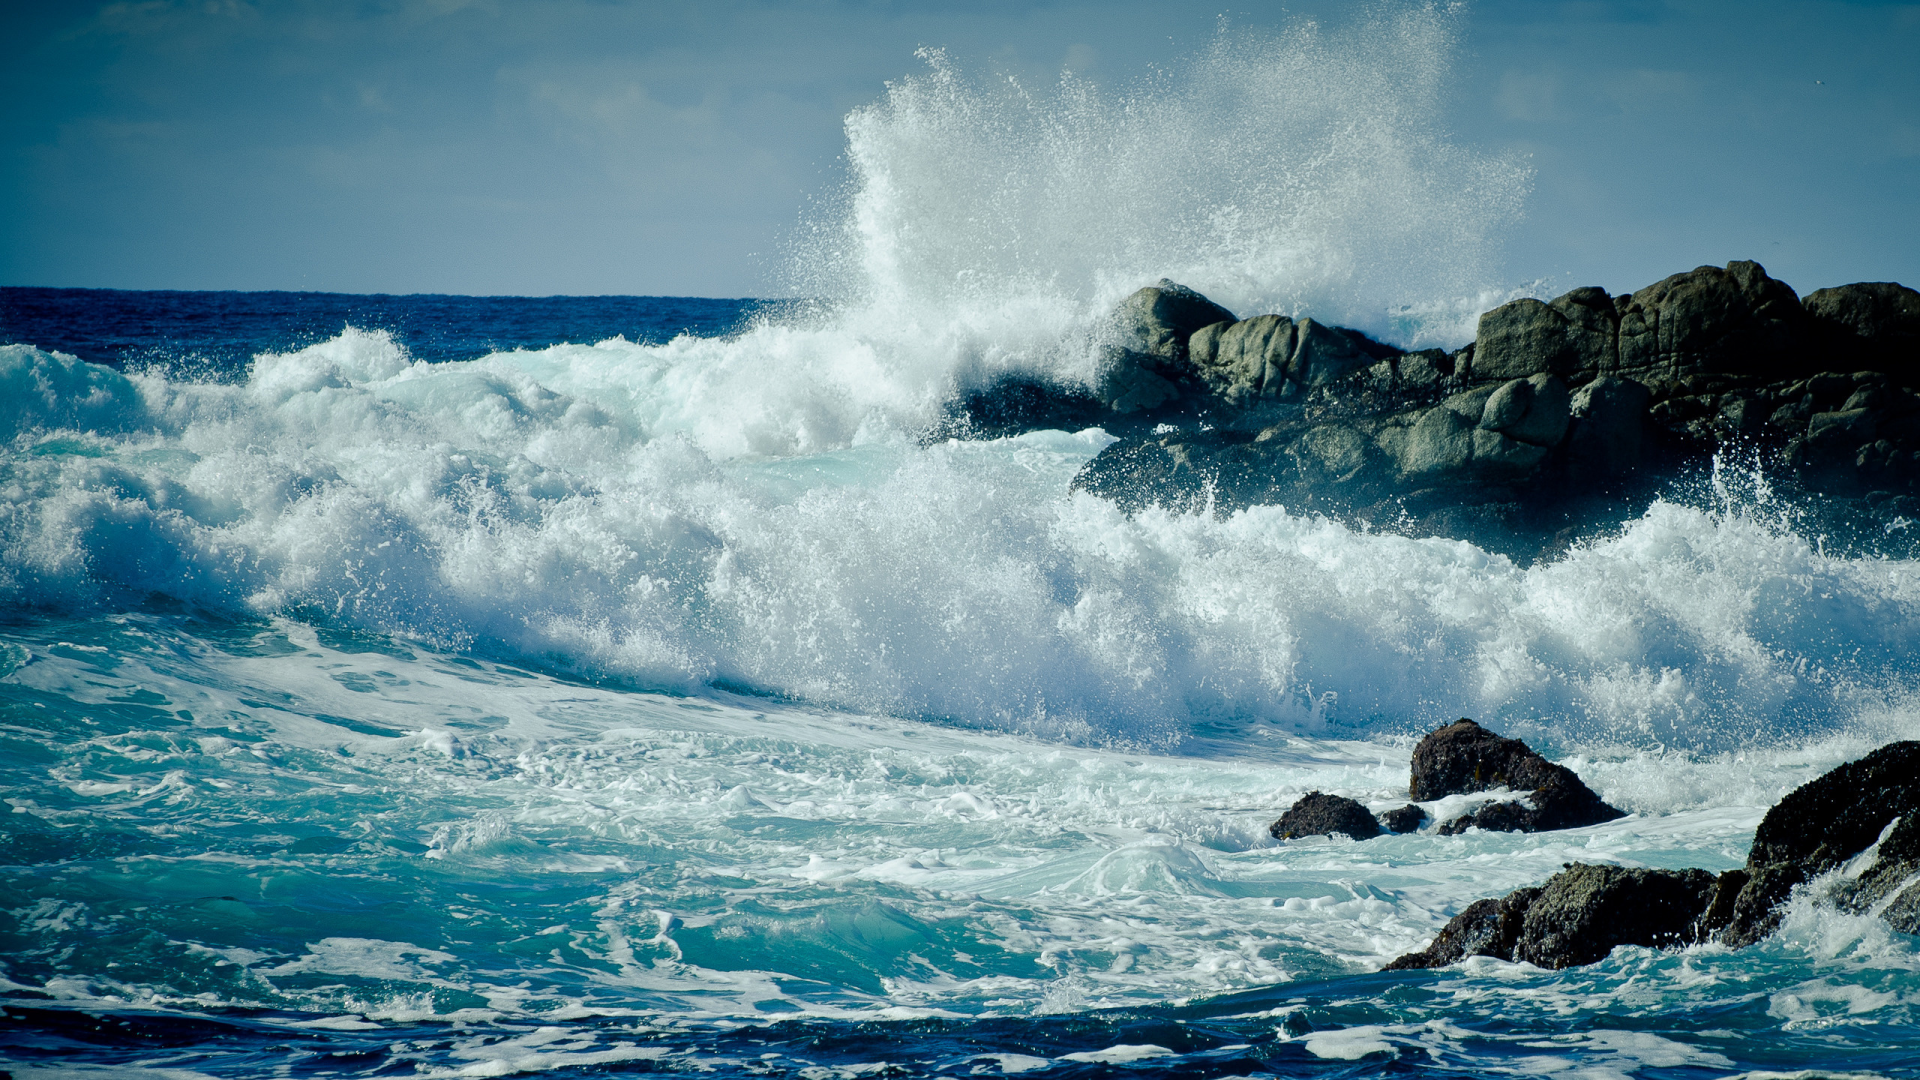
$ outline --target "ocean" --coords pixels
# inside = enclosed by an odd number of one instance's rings
[[[1126,99],[1071,85],[1043,99],[956,71],[941,57],[848,119],[850,184],[795,241],[795,302],[0,289],[0,793],[0,1066],[14,1077],[758,1076],[1607,1077],[1920,1076],[1920,952],[1883,922],[1796,900],[1778,936],[1750,948],[1619,949],[1602,963],[1557,972],[1480,958],[1440,971],[1381,973],[1474,900],[1540,882],[1571,861],[1719,871],[1741,865],[1760,816],[1793,787],[1893,739],[1920,737],[1920,575],[1902,532],[1834,547],[1748,466],[1691,478],[1615,525],[1537,561],[1274,507],[1131,515],[1068,484],[1114,436],[1100,427],[961,441],[937,434],[956,394],[1012,372],[1090,379],[1086,330],[1118,296],[1168,274],[1245,313],[1304,310],[1400,344],[1460,343],[1499,286],[1487,253],[1525,186],[1524,169],[1446,145],[1428,107],[1447,28],[1416,14],[1383,40],[1299,36],[1219,48]],[[1305,791],[1339,792],[1382,812],[1405,803],[1412,743],[1464,715],[1567,763],[1627,818],[1566,832],[1272,840],[1266,826]],[[1254,165],[1201,169],[1213,144]]]

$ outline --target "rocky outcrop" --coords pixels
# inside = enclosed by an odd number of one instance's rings
[[[1427,949],[1399,957],[1388,965],[1389,970],[1441,967],[1472,956],[1487,956],[1556,970],[1596,962],[1622,944],[1661,948],[1689,944],[1700,939],[1699,917],[1718,883],[1714,875],[1697,869],[1675,871],[1575,864],[1550,878],[1543,887],[1522,889],[1497,900],[1479,900],[1449,922]]]
[[[1795,789],[1768,812],[1759,826],[1745,867],[1715,875],[1705,870],[1653,870],[1572,864],[1542,885],[1474,903],[1449,922],[1426,949],[1396,958],[1387,970],[1440,967],[1475,955],[1558,968],[1596,962],[1620,945],[1666,947],[1713,940],[1738,948],[1765,938],[1778,927],[1782,909],[1796,888],[1818,886],[1814,900],[1859,913],[1877,913],[1901,933],[1920,934],[1920,742],[1893,743]],[[1438,774],[1443,780],[1466,775],[1465,757],[1454,756]]]
[[[1192,369],[1188,354],[1188,341],[1206,325],[1233,322],[1233,314],[1185,286],[1163,279],[1157,285],[1141,288],[1121,302],[1110,317],[1095,398],[1115,413],[1126,414],[1153,410],[1173,403],[1182,396],[1183,384],[1191,384]]]
[[[1415,800],[1425,801],[1504,788],[1520,793],[1523,798],[1485,804],[1471,813],[1440,825],[1441,835],[1457,834],[1475,826],[1488,831],[1533,831],[1581,827],[1621,818],[1624,812],[1604,802],[1571,770],[1547,760],[1519,740],[1502,737],[1465,718],[1429,733],[1413,750],[1409,791]]]
[[[1314,791],[1302,797],[1268,828],[1271,835],[1277,839],[1287,840],[1316,835],[1345,835],[1357,840],[1368,840],[1382,833],[1379,823],[1367,808],[1353,799]]]
[[[1877,535],[1898,516],[1920,519],[1920,293],[1893,283],[1863,283],[1812,292],[1804,302],[1754,262],[1696,268],[1623,296],[1586,286],[1549,300],[1520,299],[1482,314],[1475,342],[1455,351],[1402,352],[1352,330],[1276,313],[1240,319],[1192,291],[1167,280],[1128,297],[1105,323],[1098,384],[1083,390],[1016,380],[962,397],[936,437],[1009,434],[1028,426],[1100,424],[1120,438],[1085,466],[1072,485],[1134,510],[1149,506],[1222,512],[1266,502],[1414,535],[1445,534],[1524,559],[1561,549],[1575,537],[1633,517],[1670,481],[1727,450],[1772,462],[1776,491],[1808,493],[1831,514],[1813,525],[1833,537]]]
[[[1748,878],[1733,902],[1720,939],[1736,947],[1767,937],[1778,925],[1780,906],[1796,886],[1847,864],[1877,844],[1871,864],[1837,885],[1832,899],[1853,910],[1868,910],[1920,872],[1920,741],[1892,743],[1861,759],[1834,770],[1794,790],[1768,812],[1757,829],[1745,870]],[[1901,913],[1920,908],[1920,884],[1913,884],[1895,899]]]
[[[1805,297],[1804,306],[1819,331],[1823,332],[1828,353],[1860,356],[1865,362],[1858,365],[1886,372],[1903,385],[1912,385],[1920,367],[1920,292],[1897,283],[1875,281],[1817,290]]]

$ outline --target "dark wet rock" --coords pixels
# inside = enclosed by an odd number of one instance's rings
[[[1811,319],[1828,335],[1826,345],[1830,353],[1851,355],[1895,373],[1908,382],[1920,373],[1920,292],[1894,282],[1865,282],[1817,290],[1805,296],[1804,306]]]
[[[1513,959],[1522,931],[1527,909],[1543,890],[1536,887],[1517,890],[1505,897],[1477,900],[1447,923],[1426,949],[1400,956],[1385,966],[1388,971],[1444,967],[1472,956],[1490,956],[1507,960]]]
[[[1621,944],[1666,947],[1716,939],[1736,949],[1763,939],[1778,928],[1782,908],[1795,888],[1823,881],[1818,900],[1855,912],[1876,911],[1898,931],[1920,935],[1920,741],[1895,742],[1795,789],[1768,812],[1758,828],[1746,867],[1717,874],[1702,870],[1650,870],[1573,864],[1541,886],[1474,903],[1449,922],[1428,948],[1395,959],[1387,970],[1440,967],[1477,954],[1556,968],[1596,962]],[[1448,775],[1460,776],[1464,769],[1456,764]]]
[[[1274,838],[1284,840],[1317,835],[1345,835],[1357,840],[1367,840],[1379,835],[1382,831],[1379,823],[1363,805],[1352,799],[1315,791],[1307,794],[1293,804],[1268,830]]]
[[[1429,733],[1415,748],[1411,763],[1410,792],[1416,800],[1430,801],[1451,795],[1475,793],[1505,787],[1523,795],[1523,799],[1485,804],[1471,814],[1443,824],[1438,831],[1448,836],[1476,826],[1488,831],[1529,831],[1581,827],[1619,818],[1625,813],[1605,803],[1571,770],[1547,760],[1516,739],[1502,737],[1465,718]]]
[[[1597,962],[1621,944],[1665,948],[1691,943],[1697,919],[1709,900],[1717,880],[1714,874],[1696,869],[1674,871],[1577,864],[1550,879],[1527,910],[1514,959],[1554,970]]]
[[[1009,377],[998,380],[989,387],[967,391],[949,406],[947,418],[928,432],[923,440],[930,442],[951,438],[974,439],[1002,438],[1037,430],[1053,429],[1076,431],[1110,422],[1108,407],[1086,390],[1024,377]]]
[[[1574,478],[1592,483],[1629,473],[1645,463],[1651,442],[1647,419],[1652,394],[1647,386],[1636,381],[1612,376],[1601,376],[1583,386],[1571,399],[1572,429],[1569,438],[1569,466]]]
[[[1394,833],[1409,833],[1417,831],[1428,816],[1422,808],[1414,804],[1408,804],[1379,816],[1380,823],[1388,830]]]
[[[1716,936],[1731,922],[1739,895],[1750,879],[1749,873],[1743,869],[1723,871],[1717,878],[1697,919],[1693,935],[1696,940],[1707,940]]]
[[[1549,879],[1543,887],[1519,890],[1502,899],[1478,901],[1448,923],[1427,949],[1400,957],[1388,965],[1388,971],[1445,966],[1471,956],[1488,956],[1557,970],[1602,960],[1621,944],[1660,948],[1685,945],[1697,940],[1699,914],[1714,892],[1717,878],[1706,871],[1694,869],[1676,871],[1576,864]]]
[[[1720,940],[1736,948],[1765,938],[1779,925],[1780,908],[1796,886],[1844,865],[1877,843],[1881,845],[1874,863],[1835,897],[1844,905],[1864,910],[1920,870],[1920,741],[1890,743],[1863,758],[1840,767],[1792,791],[1769,811],[1758,827],[1745,869],[1749,877],[1736,898]],[[1901,824],[1888,833],[1897,818]]]

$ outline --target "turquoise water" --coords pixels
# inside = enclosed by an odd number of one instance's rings
[[[1745,951],[1624,949],[1596,967],[1558,973],[1482,960],[1436,974],[1367,975],[1474,898],[1539,881],[1571,859],[1719,869],[1738,865],[1766,800],[1847,755],[1843,743],[1746,755],[1642,755],[1582,763],[1603,793],[1638,812],[1620,822],[1566,833],[1272,842],[1263,827],[1306,788],[1345,791],[1384,809],[1404,798],[1406,745],[1249,731],[1231,743],[1191,739],[1176,752],[1094,747],[728,695],[673,696],[570,682],[514,666],[281,619],[220,623],[162,607],[109,616],[40,619],[7,627],[6,721],[5,1052],[16,1076],[88,1064],[215,1075],[415,1075],[662,1068],[786,1075],[889,1064],[900,1074],[1110,1066],[1210,1075],[1315,1073],[1348,1065],[1477,1076],[1589,1067],[1613,1075],[1728,1075],[1741,1069],[1822,1067],[1844,1050],[1863,1071],[1911,1076],[1917,973],[1912,941],[1875,921],[1805,906],[1778,939]]]

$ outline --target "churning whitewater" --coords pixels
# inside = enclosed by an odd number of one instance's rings
[[[822,301],[746,317],[729,333],[538,343],[428,363],[378,325],[282,344],[222,370],[180,346],[170,362],[92,364],[32,340],[0,346],[0,782],[10,811],[0,843],[0,1056],[15,1076],[492,1075],[656,1069],[807,1077],[1178,1069],[1179,1074],[1716,1076],[1830,1068],[1915,1077],[1920,971],[1913,940],[1876,919],[1795,901],[1778,936],[1752,948],[1622,949],[1600,964],[1558,972],[1478,958],[1439,973],[1378,974],[1474,900],[1541,882],[1569,861],[1723,870],[1741,865],[1760,816],[1789,789],[1893,739],[1920,737],[1920,574],[1899,548],[1830,550],[1751,468],[1733,464],[1530,566],[1447,537],[1414,538],[1279,507],[1129,514],[1068,484],[1113,437],[1098,428],[964,442],[933,436],[953,396],[1013,372],[1084,385],[1094,377],[1098,314],[1136,287],[1169,275],[1242,312],[1301,312],[1409,346],[1465,341],[1478,312],[1516,293],[1496,280],[1499,231],[1525,198],[1525,169],[1447,142],[1437,125],[1452,41],[1451,15],[1424,9],[1267,37],[1226,30],[1203,55],[1118,93],[1071,76],[1045,90],[966,73],[942,54],[848,119],[850,179],[798,237],[793,287]],[[1405,803],[1412,740],[1461,715],[1530,741],[1629,816],[1565,832],[1274,841],[1266,826],[1305,791],[1347,794],[1379,812]]]

